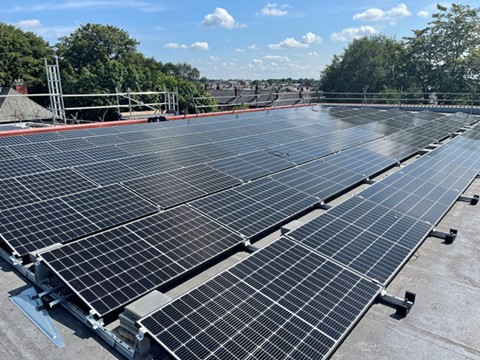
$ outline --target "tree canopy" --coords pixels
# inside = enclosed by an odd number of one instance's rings
[[[49,47],[48,43],[38,36],[30,32],[26,32],[14,26],[0,23],[0,60],[0,85],[9,85],[16,79],[21,78],[26,81],[33,92],[44,92],[45,88],[45,68],[44,59],[52,60],[55,52]]]
[[[437,4],[437,12],[432,15],[433,20],[423,29],[413,31],[413,35],[399,41],[379,35],[353,40],[341,55],[335,55],[331,63],[325,67],[321,74],[320,88],[324,91],[360,92],[367,87],[369,92],[388,92],[393,89],[426,92],[470,92],[476,89],[480,73],[480,8],[472,8],[467,5],[452,4],[449,8]]]

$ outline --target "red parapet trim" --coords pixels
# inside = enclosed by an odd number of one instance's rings
[[[35,128],[19,128],[19,130],[0,131],[0,137],[14,136],[41,133],[75,130],[96,128],[112,126],[127,125],[146,123],[148,121],[147,117],[142,119],[120,120],[114,121],[90,123],[86,124],[64,125]],[[210,113],[194,114],[182,115],[168,116],[166,120],[175,120],[192,119],[226,115],[247,113],[292,108],[313,106],[313,104],[305,105],[289,105],[255,109],[235,110]]]
[[[147,122],[147,119],[134,119],[130,120],[122,120],[114,121],[83,124],[53,126],[38,128],[19,128],[19,130],[0,131],[0,137],[12,136],[25,135],[50,132],[64,131],[96,128],[112,126],[127,125],[138,124]]]

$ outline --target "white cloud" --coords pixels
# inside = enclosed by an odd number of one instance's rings
[[[204,51],[205,51],[209,50],[209,46],[207,42],[194,42],[190,47],[195,50]]]
[[[218,61],[216,62],[221,61],[220,57],[216,56],[215,56],[210,56],[210,59],[213,61]]]
[[[245,52],[246,50],[245,49],[237,48],[233,50],[236,52]]]
[[[291,61],[288,57],[284,56],[271,55],[267,55],[262,58],[266,60],[270,60],[272,61],[284,63],[285,62],[291,62]]]
[[[247,48],[247,49],[254,50],[260,50],[260,49],[256,44],[251,44],[253,45],[249,45]]]
[[[216,8],[214,13],[206,15],[202,21],[200,25],[207,27],[218,27],[230,29],[241,26],[241,25],[237,24],[234,18],[230,15],[226,9],[222,8]]]
[[[283,10],[281,9],[286,7],[286,5],[279,7],[277,3],[267,3],[267,5],[258,12],[257,11],[256,15],[271,16],[284,16],[288,14],[288,10]]]
[[[37,28],[42,26],[40,20],[36,19],[33,19],[29,20],[22,20],[14,24],[15,26],[26,29],[29,28]]]
[[[319,55],[317,52],[313,51],[314,52],[309,52],[307,55],[310,57],[318,57]]]
[[[253,59],[253,63],[258,64],[263,64],[263,60],[259,59]]]
[[[163,46],[163,47],[169,49],[187,49],[188,47],[188,45],[175,43],[168,43]]]
[[[306,44],[319,44],[322,42],[322,38],[319,36],[311,32],[308,32],[306,35],[302,36],[303,43]]]
[[[358,13],[353,16],[353,20],[372,21],[388,21],[392,25],[396,24],[397,20],[402,18],[407,17],[412,15],[408,9],[407,5],[402,3],[388,10],[384,10],[377,8],[371,8],[361,13]]]
[[[428,18],[430,15],[431,14],[427,11],[423,10],[421,12],[420,10],[417,14],[417,17],[424,18]]]
[[[309,32],[303,36],[301,41],[300,41],[292,37],[288,37],[279,43],[275,44],[269,44],[268,47],[272,49],[298,48],[308,48],[312,44],[318,44],[322,42],[322,38],[319,36],[311,32]]]
[[[377,34],[378,32],[374,27],[367,25],[368,26],[363,26],[356,28],[349,28],[345,29],[338,33],[332,33],[330,37],[332,41],[349,41],[356,38],[360,38],[366,36]]]

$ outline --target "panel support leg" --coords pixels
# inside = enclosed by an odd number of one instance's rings
[[[396,309],[396,314],[402,318],[406,317],[409,312],[415,303],[416,294],[407,290],[403,299],[389,294],[384,290],[379,296],[379,301],[387,305]]]
[[[457,229],[450,229],[449,233],[433,230],[430,234],[430,236],[442,239],[444,239],[446,244],[452,244],[456,238],[458,232]]]
[[[479,195],[474,195],[473,197],[465,196],[460,196],[459,201],[469,202],[471,206],[472,205],[477,205],[480,197]]]

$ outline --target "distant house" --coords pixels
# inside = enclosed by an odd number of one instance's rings
[[[28,121],[52,119],[52,113],[48,110],[25,96],[19,96],[22,94],[9,87],[0,87],[0,123],[7,123]]]

